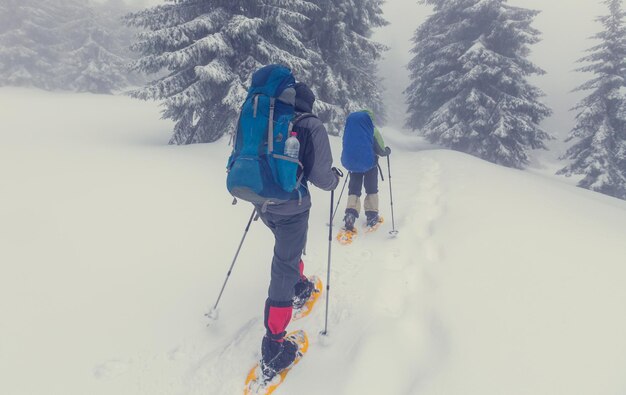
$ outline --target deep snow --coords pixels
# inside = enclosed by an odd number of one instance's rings
[[[263,304],[268,284],[272,239],[262,223],[254,223],[222,300],[220,318],[210,326],[204,315],[214,302],[252,209],[243,203],[233,207],[224,186],[227,142],[184,147],[166,146],[171,123],[158,120],[158,106],[125,98],[2,88],[0,92],[0,377],[0,394],[238,394],[242,389],[244,375],[259,355]],[[333,244],[329,336],[321,339],[317,334],[323,327],[324,299],[312,316],[293,324],[290,329],[304,328],[313,337],[310,352],[276,394],[547,394],[623,394],[626,390],[626,318],[622,312],[626,293],[626,202],[574,187],[550,176],[502,168],[459,153],[434,149],[420,140],[386,128],[384,134],[391,147],[397,238],[387,236],[391,226],[387,181],[381,184],[381,206],[387,221],[377,233],[364,235],[348,248]],[[306,271],[326,277],[328,193],[314,191]],[[337,159],[341,141],[331,137]]]

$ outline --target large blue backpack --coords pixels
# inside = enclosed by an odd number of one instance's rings
[[[284,155],[285,142],[290,135],[294,124],[295,108],[295,79],[290,69],[280,65],[268,65],[258,70],[253,74],[251,86],[241,111],[234,141],[234,148],[227,165],[227,188],[234,197],[265,207],[269,204],[278,204],[290,200],[301,198],[304,191],[297,173],[302,164],[296,159]]]
[[[355,173],[365,173],[374,167],[376,163],[376,156],[374,150],[374,125],[370,115],[367,111],[358,111],[350,114],[347,118],[342,142],[343,146],[341,158],[342,165],[349,171]]]

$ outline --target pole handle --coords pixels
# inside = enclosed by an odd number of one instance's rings
[[[344,176],[344,173],[339,169],[335,167],[332,167],[331,170],[341,178]]]

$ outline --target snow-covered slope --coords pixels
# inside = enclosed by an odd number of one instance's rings
[[[262,310],[269,278],[272,237],[261,223],[254,223],[224,294],[219,320],[208,327],[204,315],[214,302],[252,209],[243,203],[233,207],[224,186],[227,141],[186,147],[165,146],[171,125],[158,119],[158,107],[124,98],[46,93],[28,90],[0,89],[0,394],[241,394],[244,375],[257,358],[263,333]],[[626,291],[626,202],[572,187],[550,177],[502,168],[459,153],[438,150],[393,130],[383,131],[391,147],[396,227],[401,231],[395,240],[387,236],[391,226],[387,181],[381,184],[381,205],[386,222],[379,232],[362,236],[349,248],[333,244],[329,337],[318,337],[324,322],[323,305],[309,317],[290,326],[304,329],[312,335],[311,350],[276,394],[494,394],[623,394],[626,390],[626,318],[622,312]],[[306,263],[308,272],[326,276],[328,194],[315,190]],[[341,142],[332,137],[336,158]]]

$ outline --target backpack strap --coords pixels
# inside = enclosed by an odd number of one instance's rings
[[[253,118],[255,118],[257,117],[258,107],[259,98],[259,94],[255,94],[254,96],[253,103]]]
[[[274,129],[274,120],[275,102],[276,98],[272,97],[271,96],[270,100],[269,124],[268,125],[268,154],[272,155],[273,151]]]
[[[296,117],[292,122],[290,125],[289,129],[289,133],[291,133],[294,127],[301,121],[308,118],[317,118],[317,116],[311,113],[301,113],[296,116]]]
[[[296,117],[291,123],[289,127],[289,135],[293,130],[293,129],[297,124],[306,119],[311,118],[317,118],[317,116],[311,113],[299,113]],[[298,163],[302,171],[297,181],[297,185],[296,190],[298,191],[299,199],[299,206],[302,202],[302,192],[299,187],[303,187],[306,191],[306,188],[303,183],[304,175],[304,168],[302,164],[298,160]]]

